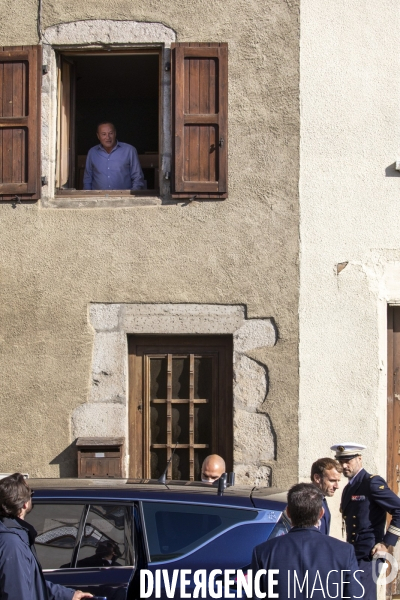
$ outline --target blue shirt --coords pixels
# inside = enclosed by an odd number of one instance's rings
[[[91,148],[88,153],[86,163],[83,181],[83,189],[88,190],[121,190],[132,189],[137,190],[145,188],[144,178],[136,149],[130,144],[122,143],[117,141],[116,145],[109,154],[101,144]]]

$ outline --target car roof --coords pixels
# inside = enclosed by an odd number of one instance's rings
[[[81,479],[75,478],[65,479],[55,478],[37,479],[31,478],[28,483],[35,492],[35,499],[46,499],[69,500],[73,499],[102,500],[106,501],[117,500],[129,501],[138,500],[158,500],[180,502],[194,502],[208,504],[228,505],[243,507],[252,507],[277,510],[283,510],[286,504],[286,492],[280,489],[267,487],[257,488],[250,486],[230,486],[225,489],[222,496],[218,495],[218,488],[214,485],[198,482],[176,481],[167,481],[165,485],[154,480],[110,479]]]

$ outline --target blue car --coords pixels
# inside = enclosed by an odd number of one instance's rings
[[[222,573],[226,569],[238,570],[250,565],[253,547],[267,539],[287,532],[289,525],[283,511],[286,504],[286,494],[273,488],[248,488],[237,486],[227,487],[221,496],[213,485],[191,482],[133,482],[128,480],[86,479],[58,479],[36,480],[32,479],[28,482],[35,493],[33,510],[25,517],[37,530],[36,548],[45,576],[49,581],[85,591],[112,600],[135,600],[141,597],[158,598],[180,597],[182,581],[180,577],[174,576],[174,570],[187,570],[184,592],[189,593],[195,587],[194,572],[203,569],[207,575],[218,568],[221,573],[214,571],[214,586],[222,585]]]

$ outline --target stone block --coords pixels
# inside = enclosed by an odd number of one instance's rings
[[[243,353],[267,346],[274,346],[276,342],[276,331],[270,319],[253,319],[251,320],[246,320],[240,328],[234,333],[234,351]]]
[[[235,402],[235,406],[240,406],[245,407],[248,411],[253,412],[260,408],[266,397],[268,385],[267,372],[265,367],[244,355],[240,355],[235,363],[234,372],[234,388],[233,390]]]
[[[261,413],[252,413],[239,409],[234,413],[234,463],[240,463],[258,465],[262,462],[267,462],[274,459],[275,451],[274,437],[268,415]]]
[[[173,30],[160,23],[155,23],[128,21],[98,20],[85,20],[72,23],[63,23],[46,28],[45,37],[47,43],[71,45],[74,44],[106,44],[163,43],[168,47],[175,40],[176,36]]]
[[[127,346],[126,337],[123,333],[117,332],[100,332],[95,336],[93,350],[92,373],[92,378],[89,402],[115,402],[126,403],[126,382]]]
[[[271,467],[265,466],[256,466],[253,464],[239,464],[234,466],[235,474],[235,483],[239,485],[251,485],[270,487],[271,485],[271,479],[272,471]]]
[[[149,333],[156,334],[232,334],[243,325],[244,313],[244,308],[239,305],[234,306],[191,304],[144,304],[140,305],[129,304],[121,306],[120,328],[129,333],[145,334]]]
[[[89,314],[90,322],[94,329],[99,332],[102,331],[111,331],[117,329],[119,320],[119,316],[120,304],[91,304],[89,310]]]
[[[72,433],[73,439],[80,437],[126,437],[127,417],[127,407],[118,404],[100,403],[86,403],[76,408],[72,416]]]

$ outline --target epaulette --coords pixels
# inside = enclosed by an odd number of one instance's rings
[[[370,475],[370,479],[374,477],[378,476],[380,475],[375,474],[374,475]]]

